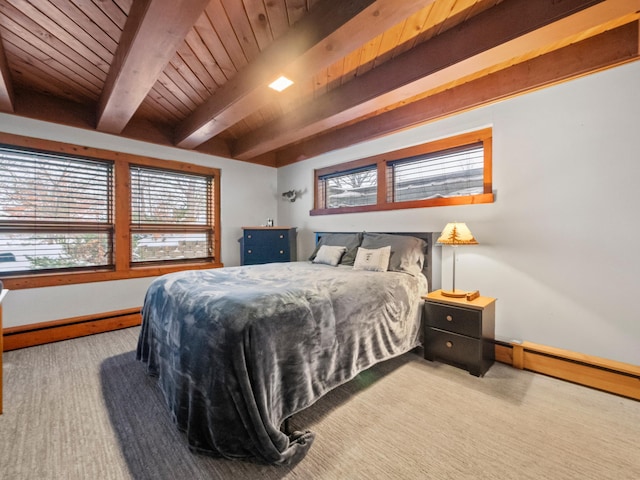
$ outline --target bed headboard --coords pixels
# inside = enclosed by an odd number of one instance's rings
[[[440,264],[441,254],[440,249],[434,249],[433,247],[440,232],[368,232],[371,233],[382,233],[386,234],[412,236],[419,238],[425,241],[427,245],[425,255],[425,260],[422,272],[428,280],[429,290],[432,291],[440,288]],[[338,232],[315,232],[315,243],[317,244],[324,234],[335,233],[360,233],[358,232],[348,232],[340,231]]]

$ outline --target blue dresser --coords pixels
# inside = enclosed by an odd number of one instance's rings
[[[297,261],[297,232],[295,227],[243,227],[243,236],[241,240],[241,265],[247,265],[262,264],[267,263]]]

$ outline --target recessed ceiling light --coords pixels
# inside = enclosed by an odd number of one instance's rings
[[[269,83],[269,87],[279,92],[280,92],[287,88],[294,83],[293,82],[293,81],[289,79],[284,76],[281,76],[278,78],[270,84]]]

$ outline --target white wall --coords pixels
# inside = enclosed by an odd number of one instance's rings
[[[4,114],[0,114],[0,131],[4,132],[151,157],[192,163],[221,169],[221,259],[227,266],[238,265],[240,261],[238,238],[242,235],[241,226],[266,224],[267,217],[277,219],[277,174],[275,169],[174,148],[165,147],[121,138],[111,135],[52,124]],[[141,306],[146,289],[153,278],[145,278],[11,291],[3,303],[3,324],[4,328]]]
[[[640,251],[633,242],[640,237],[640,223],[638,219],[640,166],[638,140],[640,133],[640,62],[629,64],[360,145],[351,147],[278,169],[279,189],[307,189],[307,193],[294,203],[280,202],[278,217],[281,223],[299,227],[299,258],[306,258],[313,248],[313,231],[440,231],[448,221],[465,221],[481,244],[476,247],[460,247],[458,253],[456,288],[480,290],[483,295],[498,297],[496,334],[503,339],[519,339],[634,364],[640,365],[640,310],[637,297]],[[488,126],[493,126],[493,180],[496,197],[494,204],[442,207],[310,217],[313,200],[313,169],[319,168]],[[443,286],[451,285],[451,249],[443,247]]]
[[[640,238],[637,215],[640,162],[637,145],[640,104],[640,62],[636,62],[361,145],[334,152],[276,170],[197,153],[118,138],[114,136],[0,114],[0,131],[148,156],[212,166],[222,170],[221,195],[222,261],[229,266],[239,264],[239,244],[242,225],[262,225],[269,216],[279,224],[299,227],[299,258],[305,258],[313,250],[313,231],[350,230],[439,231],[448,221],[466,221],[481,245],[458,249],[457,288],[480,289],[482,294],[497,297],[497,333],[500,338],[524,340],[640,365],[640,313],[634,293],[640,262],[640,252],[629,239]],[[494,204],[417,209],[310,217],[313,197],[313,169],[485,127],[494,127],[494,187],[497,199]],[[149,278],[13,291],[4,301],[4,327],[9,327],[140,306]],[[442,285],[451,285],[450,249],[444,247]],[[280,200],[280,192],[294,188],[307,191],[294,204]]]

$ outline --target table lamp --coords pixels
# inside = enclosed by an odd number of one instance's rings
[[[455,289],[455,277],[456,255],[456,250],[458,245],[477,245],[478,243],[468,228],[465,223],[460,223],[454,222],[446,225],[436,243],[443,245],[451,245],[453,248],[453,287],[451,291],[442,291],[441,294],[448,297],[459,298],[465,297],[466,292]]]

